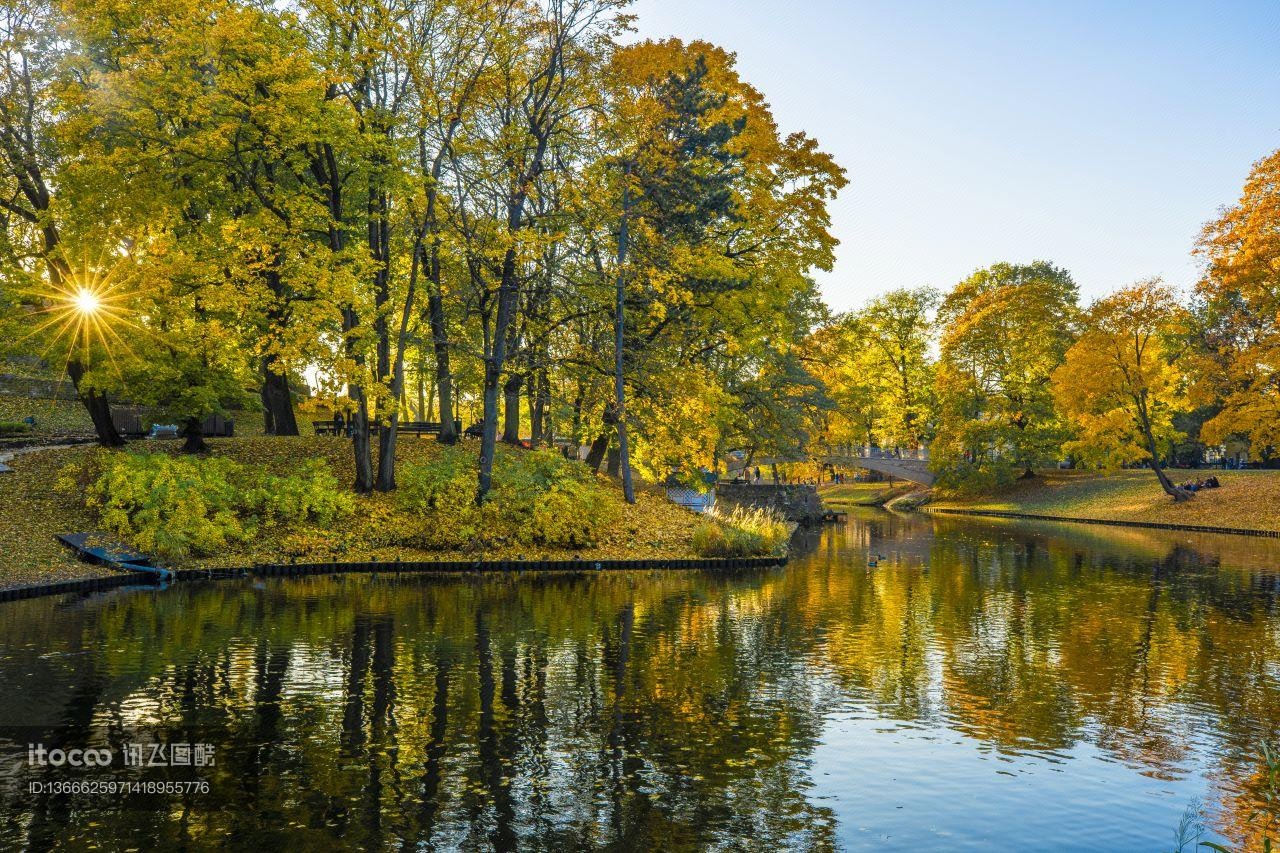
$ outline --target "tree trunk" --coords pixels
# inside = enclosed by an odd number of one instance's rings
[[[268,421],[271,425],[271,434],[282,436],[295,436],[300,435],[292,404],[291,393],[287,374],[276,372],[274,358],[269,357],[264,364],[264,378],[262,394],[265,406],[264,426]]]
[[[188,417],[184,431],[185,441],[182,448],[182,453],[191,454],[205,453],[210,450],[203,438],[202,423],[198,417]]]
[[[326,206],[331,220],[327,235],[329,247],[335,258],[335,263],[345,249],[347,238],[344,205],[342,197],[342,178],[333,146],[324,142],[310,166],[324,189]],[[362,493],[371,492],[373,480],[368,431],[368,412],[367,401],[361,384],[348,382],[348,396],[357,408],[350,421],[350,425],[356,474],[353,490]],[[342,312],[342,328],[345,352],[360,373],[364,369],[365,357],[355,346],[352,334],[359,326],[359,317],[354,305],[345,305]]]
[[[542,436],[541,413],[538,403],[537,395],[538,380],[536,374],[530,374],[529,380],[525,383],[526,401],[530,415],[530,446],[536,449],[540,445]]]
[[[503,405],[504,425],[502,437],[503,442],[509,444],[518,444],[520,440],[520,423],[521,389],[524,382],[524,375],[516,373],[509,376],[503,387],[504,401]]]
[[[630,464],[626,421],[624,367],[625,278],[624,268],[626,260],[628,237],[628,218],[630,166],[625,171],[617,255],[618,272],[616,282],[614,328],[614,386],[617,423],[619,463],[625,500],[630,504],[636,504]]]
[[[86,371],[84,365],[77,359],[72,359],[67,364],[67,372],[79,399],[91,418],[99,444],[104,447],[114,448],[123,446],[127,443],[120,435],[112,421],[109,402],[106,394],[89,388],[81,388],[81,381]]]
[[[409,327],[413,312],[421,262],[423,258],[421,237],[420,233],[413,246],[410,274],[396,338],[395,358],[391,368],[390,390],[393,401],[399,401],[400,407],[393,405],[386,428],[381,432],[377,478],[375,484],[377,490],[386,492],[396,489],[394,472],[398,434],[399,408],[408,409],[405,399],[405,353],[409,343]]]
[[[518,290],[515,249],[510,247],[505,254],[498,295],[498,306],[492,339],[491,351],[486,354],[483,393],[483,416],[478,478],[477,502],[482,502],[491,488],[493,466],[497,440],[499,383],[507,355],[507,341],[517,308]],[[522,216],[522,209],[519,213],[513,208],[509,216],[509,231],[513,232],[518,229]]]
[[[449,345],[442,298],[439,292],[439,257],[433,257],[431,261],[432,275],[432,290],[428,298],[429,318],[432,335],[436,369],[435,380],[436,392],[439,402],[439,415],[441,428],[438,439],[442,444],[453,444],[458,440],[459,436],[455,428],[454,397],[452,393],[452,379],[450,361]]]
[[[502,265],[491,351],[486,352],[483,394],[484,410],[477,482],[477,503],[483,502],[492,485],[492,472],[497,436],[498,388],[507,355],[507,339],[518,310],[519,283],[517,278],[516,249],[512,245],[505,253]],[[508,199],[506,233],[513,238],[525,227],[524,212],[530,184],[542,171],[550,133],[540,133],[528,165],[516,186],[520,188]],[[559,60],[552,62],[548,71],[554,72]]]
[[[1170,481],[1162,469],[1160,462],[1160,457],[1154,437],[1145,396],[1140,396],[1136,399],[1139,423],[1147,443],[1150,456],[1150,463],[1164,492],[1178,502],[1186,501],[1193,497],[1193,493],[1177,487]]]
[[[547,424],[550,395],[550,384],[545,370],[540,370],[530,384],[531,388],[530,399],[531,423],[531,431],[532,443],[535,447],[550,439]]]
[[[572,412],[570,426],[570,439],[576,444],[581,442],[583,437],[582,432],[582,416],[585,394],[584,383],[579,379],[576,386],[576,391],[572,406]]]
[[[371,256],[377,265],[374,276],[376,379],[379,383],[390,382],[390,413],[379,436],[379,454],[373,488],[385,492],[395,489],[394,472],[398,418],[397,405],[403,386],[403,355],[404,327],[402,323],[394,368],[392,362],[392,342],[387,306],[391,298],[390,287],[390,237],[389,200],[381,185],[371,177],[368,207],[368,244]],[[412,296],[410,291],[405,304],[406,313],[411,306]],[[417,262],[417,249],[415,245],[413,262]]]
[[[265,435],[274,435],[275,431],[272,408],[269,402],[266,382],[265,379],[260,391],[260,397],[263,413],[263,430]]]
[[[604,426],[601,433],[592,443],[586,462],[591,471],[598,471],[605,458],[616,421],[616,417],[612,402],[606,404],[602,418]]]
[[[417,388],[417,396],[418,406],[417,411],[419,420],[426,421],[431,421],[431,412],[428,407],[426,401],[426,384],[425,380],[426,364],[425,356],[420,356],[416,372]]]
[[[373,489],[374,476],[372,458],[368,403],[361,385],[350,386],[350,392],[356,408],[351,420],[351,435],[356,467],[356,476],[352,487],[355,491],[365,494],[370,493]]]
[[[607,452],[611,435],[611,431],[606,429],[592,442],[586,461],[587,466],[594,472],[598,472]]]
[[[394,467],[398,438],[398,413],[392,412],[379,434],[379,453],[375,486],[376,491],[389,492],[396,488],[394,473]]]

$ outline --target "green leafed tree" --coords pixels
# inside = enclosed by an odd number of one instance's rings
[[[1018,472],[1030,477],[1035,468],[1057,460],[1068,433],[1057,410],[1049,379],[1073,341],[1077,322],[1077,287],[1068,272],[1043,261],[1025,265],[1002,263],[980,270],[960,283],[944,298],[937,317],[941,328],[940,355],[935,376],[939,421],[931,452],[932,466],[952,485],[986,486],[1006,482]]]

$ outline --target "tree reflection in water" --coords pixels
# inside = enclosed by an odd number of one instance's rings
[[[148,802],[31,794],[9,783],[0,806],[0,843],[34,848],[232,846],[265,849],[679,849],[728,848],[829,849],[854,838],[840,802],[816,796],[814,763],[834,719],[852,713],[909,725],[1023,760],[1048,761],[1083,780],[1093,760],[1123,763],[1136,794],[1206,777],[1211,821],[1228,840],[1244,841],[1257,778],[1257,746],[1279,723],[1276,596],[1277,542],[1118,529],[868,514],[811,538],[788,568],[735,576],[674,572],[467,578],[341,576],[253,583],[225,582],[6,604],[0,628],[0,723],[40,727],[50,743],[116,740],[142,722],[219,746],[212,791]],[[1135,833],[1165,845],[1186,802],[1168,795],[1155,813],[1100,799],[1088,814],[1096,832]],[[967,824],[963,813],[946,815],[953,849],[993,831]],[[997,837],[1016,844],[1020,816],[1012,812]],[[981,792],[989,778],[963,777],[967,790]],[[867,553],[884,554],[876,569],[867,567]]]

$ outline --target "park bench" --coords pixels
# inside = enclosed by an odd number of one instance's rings
[[[442,426],[440,422],[408,421],[397,424],[397,432],[402,434],[417,435],[435,435],[440,433]],[[324,421],[312,421],[316,435],[336,435],[340,434],[336,421],[328,420]],[[369,429],[371,435],[379,435],[385,427],[382,423],[371,423]],[[455,421],[455,431],[461,431],[461,425],[460,421]],[[344,422],[341,432],[345,433],[347,426]]]

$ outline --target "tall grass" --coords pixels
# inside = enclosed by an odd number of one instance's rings
[[[706,557],[782,556],[785,552],[794,526],[775,513],[764,509],[747,509],[736,507],[727,513],[715,508],[706,513],[693,532],[692,543],[697,554]]]
[[[1261,766],[1257,774],[1259,802],[1246,821],[1259,832],[1258,847],[1263,853],[1273,853],[1279,846],[1275,842],[1280,835],[1277,830],[1280,825],[1280,750],[1271,742],[1264,740],[1260,745]],[[1230,848],[1217,842],[1199,841],[1197,846],[1222,853],[1235,853]],[[1176,837],[1178,845],[1174,853],[1181,853],[1186,842],[1184,826],[1190,820],[1185,814]],[[1194,802],[1188,812],[1197,806]],[[1189,840],[1198,838],[1198,833]]]

